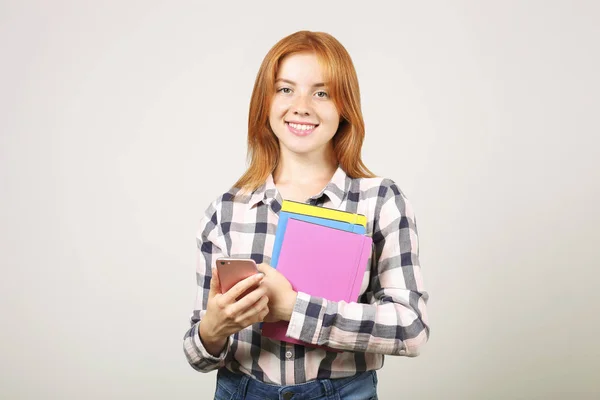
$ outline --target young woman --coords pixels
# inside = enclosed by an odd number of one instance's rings
[[[414,214],[405,196],[391,179],[376,178],[360,160],[364,134],[358,82],[352,61],[344,47],[330,34],[300,31],[282,39],[267,54],[258,72],[250,104],[248,138],[250,166],[231,190],[217,198],[206,210],[198,231],[197,298],[189,329],[184,338],[184,351],[191,366],[202,373],[218,369],[216,399],[287,399],[300,398],[323,399],[377,399],[377,370],[382,367],[384,355],[416,356],[429,335],[426,310],[427,294],[423,288],[418,257],[418,242]],[[283,275],[269,265],[279,213],[283,199],[363,214],[368,217],[367,232],[373,239],[373,250],[363,282],[360,299],[355,303],[337,302],[295,291]],[[222,295],[214,261],[219,257],[253,258],[262,273],[242,281]],[[260,321],[289,321],[288,336],[305,342],[342,350],[337,352],[272,340],[261,336]],[[237,296],[254,287],[253,291],[236,301]]]

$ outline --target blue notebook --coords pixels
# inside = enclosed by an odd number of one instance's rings
[[[276,232],[274,246],[271,261],[271,266],[276,269],[287,225],[289,218],[313,223],[358,234],[365,234],[366,230],[364,226],[359,224],[354,224],[346,222],[330,219],[288,212],[286,211],[280,211],[279,220]]]

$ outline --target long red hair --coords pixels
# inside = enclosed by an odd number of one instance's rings
[[[315,53],[324,69],[324,77],[328,84],[331,98],[334,102],[341,118],[338,130],[332,139],[334,151],[338,162],[347,175],[353,178],[367,178],[375,176],[364,164],[361,158],[361,150],[365,133],[364,122],[361,110],[359,84],[354,66],[349,54],[339,41],[329,34],[321,32],[299,31],[282,39],[271,48],[261,64],[254,86],[250,104],[248,126],[248,157],[250,161],[248,169],[233,187],[241,188],[241,192],[250,193],[262,185],[278,164],[280,152],[279,141],[269,126],[269,112],[271,101],[275,91],[275,82],[280,64],[283,58],[293,53],[308,52]]]

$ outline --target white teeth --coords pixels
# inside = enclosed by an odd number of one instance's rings
[[[288,123],[289,125],[295,129],[300,130],[310,130],[314,128],[316,126],[314,125],[308,125],[300,124]]]

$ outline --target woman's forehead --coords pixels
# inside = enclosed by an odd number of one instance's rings
[[[295,53],[283,58],[277,73],[276,79],[288,81],[288,83],[303,84],[310,83],[311,85],[324,83],[325,73],[322,63],[314,53]]]

